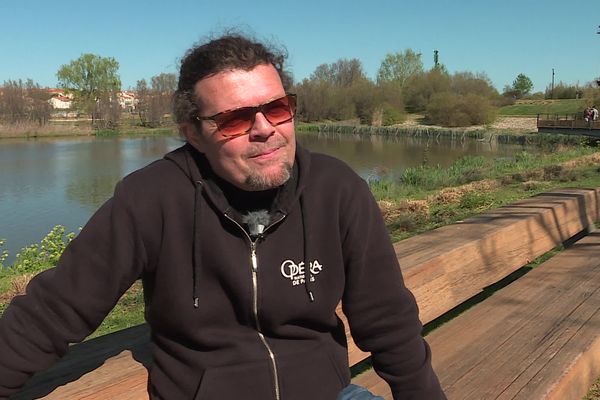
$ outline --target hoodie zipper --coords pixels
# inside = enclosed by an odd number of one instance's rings
[[[252,277],[253,299],[253,303],[252,308],[256,330],[259,337],[266,349],[268,353],[273,371],[274,377],[274,382],[275,400],[281,400],[277,364],[275,355],[267,341],[261,329],[258,311],[258,262],[256,250],[258,239],[253,241],[244,228],[236,221],[227,214],[225,213],[225,217],[227,218],[240,228],[250,243],[250,248],[251,252],[250,256]],[[264,232],[281,221],[285,218],[285,214],[265,228]]]

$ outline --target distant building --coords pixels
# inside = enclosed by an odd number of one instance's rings
[[[52,96],[48,101],[53,109],[63,110],[72,108],[73,98],[73,94],[66,94],[63,89],[50,88],[45,90]]]
[[[138,103],[138,100],[135,92],[131,91],[120,91],[117,95],[119,104],[121,108],[130,111],[134,111]]]
[[[73,95],[65,93],[63,89],[50,88],[45,90],[52,96],[48,101],[54,109],[61,110],[70,109],[73,104]],[[121,108],[130,111],[135,110],[138,100],[135,92],[122,90],[117,93],[118,102]]]
[[[59,110],[70,109],[72,106],[72,99],[66,96],[60,95],[56,95],[58,96],[53,96],[49,101],[53,109],[61,109]]]

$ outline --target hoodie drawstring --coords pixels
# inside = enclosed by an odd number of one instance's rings
[[[199,303],[198,290],[201,265],[201,258],[202,258],[200,246],[198,242],[199,238],[198,230],[200,229],[201,214],[203,207],[201,207],[201,200],[203,181],[196,181],[195,184],[194,213],[193,224],[192,247],[193,289],[193,302],[194,308],[199,308]]]
[[[304,196],[300,195],[299,201],[303,233],[303,252],[305,263],[305,289],[308,297],[311,303],[315,301],[314,293],[311,289],[312,283],[311,264],[308,249],[309,237],[308,239],[309,230],[307,226],[307,216],[305,212]]]

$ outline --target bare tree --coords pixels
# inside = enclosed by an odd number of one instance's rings
[[[35,122],[42,125],[48,122],[51,108],[48,102],[50,96],[41,87],[29,78],[24,84],[22,80],[11,80],[5,81],[1,89],[0,104],[0,117],[8,123],[13,124],[28,122]]]
[[[142,126],[157,127],[163,125],[171,109],[171,101],[172,95],[176,88],[177,80],[175,74],[167,73],[162,73],[151,78],[151,88],[149,88],[145,79],[138,81],[136,90],[138,97],[138,113]]]

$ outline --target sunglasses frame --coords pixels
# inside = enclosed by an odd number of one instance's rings
[[[222,127],[218,119],[226,114],[243,110],[245,111],[252,112],[252,117],[250,126],[246,131],[233,134],[225,134],[221,133],[222,136],[229,139],[248,134],[254,124],[257,112],[261,112],[265,118],[272,126],[277,126],[291,121],[294,117],[296,113],[296,94],[292,93],[288,93],[285,95],[256,106],[241,107],[223,111],[211,116],[195,116],[195,119],[199,121],[209,120],[214,122],[217,127],[217,131],[221,131]],[[276,123],[271,122],[268,117],[265,108],[266,108],[273,103],[284,99],[287,101],[291,116],[286,120]]]

